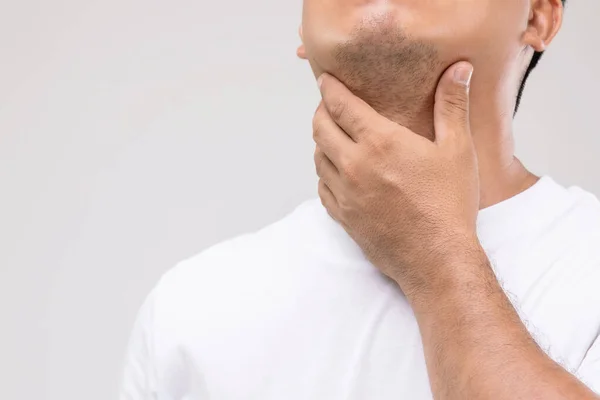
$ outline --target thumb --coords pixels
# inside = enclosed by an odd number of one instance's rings
[[[473,71],[473,66],[467,62],[458,62],[447,69],[440,81],[438,85],[435,98],[434,119],[435,138],[436,143],[440,143],[446,140],[462,135],[470,135],[469,118],[469,95],[470,83]]]

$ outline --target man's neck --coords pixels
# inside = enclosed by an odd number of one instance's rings
[[[482,85],[471,90],[471,131],[478,159],[480,182],[480,209],[486,208],[506,200],[526,190],[535,184],[539,178],[526,169],[520,160],[516,158],[513,132],[514,102],[505,100],[514,98],[512,91],[503,94],[501,87],[509,87],[506,85],[486,87]],[[490,93],[497,93],[497,97],[490,96]]]

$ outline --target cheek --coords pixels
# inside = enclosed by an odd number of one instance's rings
[[[485,58],[492,62],[506,52],[507,44],[507,37],[503,34],[502,29],[497,26],[498,22],[490,20],[487,15],[473,13],[465,15],[449,15],[445,18],[440,18],[434,21],[427,21],[407,28],[408,34],[412,35],[435,45],[439,52],[440,58],[449,63],[464,59],[473,61]]]

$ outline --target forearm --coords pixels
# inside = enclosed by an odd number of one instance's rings
[[[497,281],[483,250],[475,256],[452,265],[439,266],[439,270],[450,271],[440,282],[438,288],[429,288],[422,297],[416,295],[411,299],[420,327],[433,394],[436,399],[542,399],[546,400],[571,399],[597,399],[594,394],[574,377],[549,358],[535,343]]]

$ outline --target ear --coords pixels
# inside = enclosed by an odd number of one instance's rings
[[[307,59],[305,47],[303,41],[303,37],[302,26],[300,26],[299,31],[299,35],[302,42],[302,44],[298,47],[297,52],[297,56],[302,59],[306,60]]]
[[[544,51],[554,38],[560,29],[562,24],[564,8],[562,0],[531,0],[531,6],[527,29],[523,36],[523,43],[531,47],[538,52]]]

